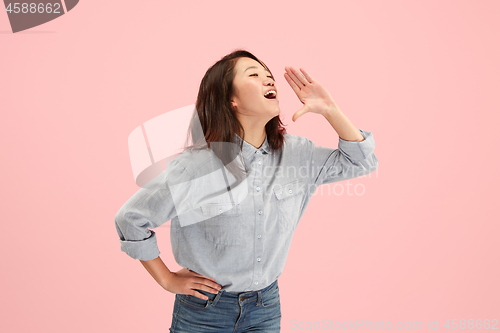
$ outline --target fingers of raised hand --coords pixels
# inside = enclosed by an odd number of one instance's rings
[[[301,73],[296,69],[293,67],[286,66],[285,68],[286,72],[297,86],[301,88],[306,85],[311,83],[314,81],[312,77],[302,68],[300,68]]]
[[[301,73],[302,72],[308,83],[313,83],[314,81],[314,79],[302,68],[300,68]]]
[[[300,89],[287,72],[286,74],[285,72],[284,76],[286,80],[289,84],[295,93],[298,94],[300,91]]]
[[[287,66],[285,67],[286,73],[290,78],[293,83],[297,86],[297,88],[301,89],[305,84],[304,82],[300,80],[299,76],[297,76],[297,70],[296,70],[292,67]]]

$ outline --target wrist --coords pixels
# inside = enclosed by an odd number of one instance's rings
[[[341,112],[337,105],[334,102],[334,104],[328,107],[325,113],[325,115],[331,116],[335,116],[339,114],[341,114]]]
[[[159,282],[161,286],[165,289],[169,288],[168,287],[171,283],[172,277],[175,274],[168,270],[167,271],[163,273],[161,278]]]
[[[327,109],[323,115],[330,123],[332,123],[342,115],[342,112],[336,106],[332,106]]]

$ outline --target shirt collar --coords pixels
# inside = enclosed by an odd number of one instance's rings
[[[242,149],[242,153],[245,158],[249,158],[251,156],[257,153],[257,151],[261,151],[259,152],[263,154],[268,154],[271,152],[267,139],[267,132],[265,138],[265,139],[263,143],[260,148],[256,148],[250,144],[245,141],[241,139],[241,137],[235,133],[236,142],[239,144],[241,140],[243,141]]]

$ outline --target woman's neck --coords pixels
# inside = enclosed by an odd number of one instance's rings
[[[243,140],[256,148],[260,148],[265,141],[266,135],[265,126],[267,122],[263,122],[262,119],[257,119],[254,117],[242,117],[238,117],[240,122],[243,127],[244,131],[244,135]]]
[[[264,142],[266,137],[265,126],[263,127],[245,127],[244,125],[244,136],[243,140],[245,141],[256,148],[260,148]]]

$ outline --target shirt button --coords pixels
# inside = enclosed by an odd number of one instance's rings
[[[260,262],[261,260],[260,256],[258,259],[257,257],[257,261]]]
[[[260,161],[259,159],[258,164],[261,165],[262,163],[261,159]]]
[[[290,188],[289,193],[291,194],[293,192]]]
[[[222,209],[219,209],[219,213],[222,213]]]
[[[260,240],[261,236],[260,234],[256,236],[258,237],[256,238],[259,238]]]
[[[262,214],[262,210],[259,210],[258,213],[260,216]]]
[[[258,284],[257,280],[256,282],[254,282],[255,285],[259,285]]]
[[[258,154],[262,153],[258,150],[258,151],[255,152]]]
[[[257,191],[260,191],[260,187],[258,185],[256,188]]]

